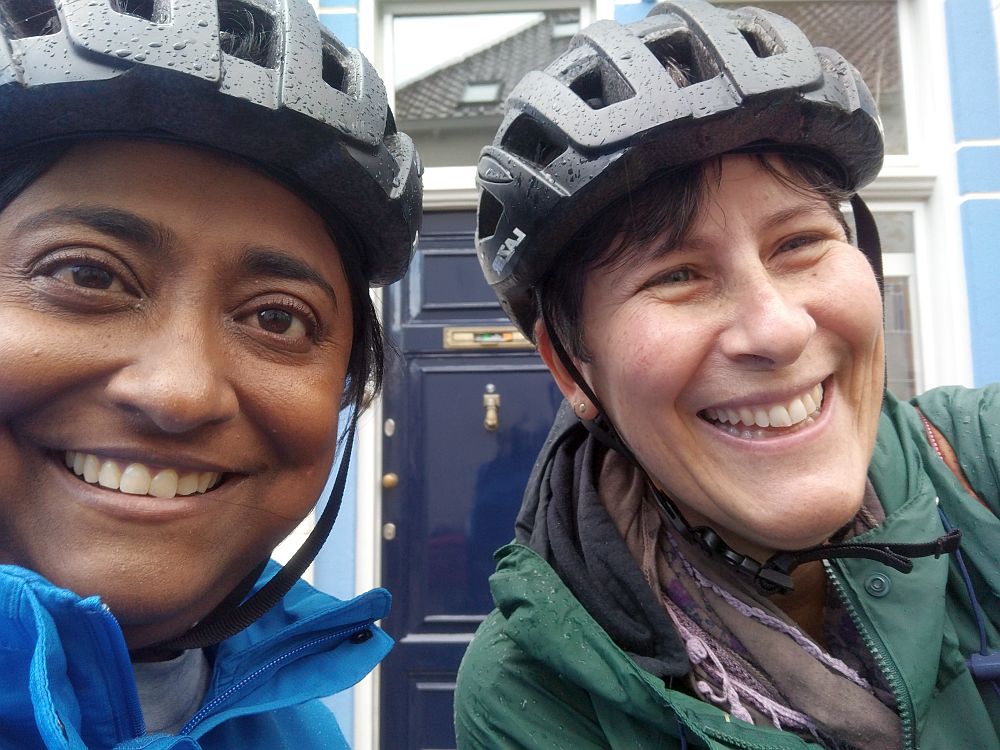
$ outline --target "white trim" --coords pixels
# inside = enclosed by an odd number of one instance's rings
[[[616,3],[615,0],[593,0],[594,16],[595,20],[613,20],[615,16],[615,5],[623,3]]]
[[[914,113],[924,122],[923,162],[929,164],[936,175],[934,192],[915,215],[916,293],[919,305],[924,389],[946,384],[973,385],[972,349],[959,200],[947,48],[945,4],[937,0],[905,0],[900,4],[909,6],[913,33],[907,38],[915,53],[909,75],[921,88],[920,108]]]
[[[971,139],[958,142],[955,145],[955,150],[956,152],[967,147],[973,148],[982,147],[996,147],[1000,146],[1000,139]]]
[[[381,527],[381,487],[382,445],[381,440],[382,400],[379,396],[359,421],[357,446],[356,489],[355,591],[364,592],[380,585],[381,577],[380,531]],[[378,668],[353,688],[353,735],[351,745],[355,750],[376,750],[376,741],[379,735],[379,686],[380,672]],[[380,314],[382,307],[382,290],[371,290],[371,295],[376,311]]]
[[[358,34],[359,50],[370,60],[376,63],[377,46],[376,41],[376,17],[375,0],[359,0],[357,9],[358,15]]]
[[[883,273],[885,277],[913,277],[916,265],[914,255],[910,253],[886,253],[883,257]]]
[[[963,204],[969,201],[978,200],[1000,200],[1000,192],[974,192],[970,193],[966,193],[960,196],[958,200],[958,204]]]

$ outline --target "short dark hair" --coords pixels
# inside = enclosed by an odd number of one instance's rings
[[[571,355],[583,361],[590,361],[581,320],[585,280],[595,270],[620,268],[628,264],[645,262],[664,250],[680,245],[692,229],[692,224],[703,204],[706,184],[711,175],[719,173],[721,155],[712,159],[667,170],[629,191],[581,228],[560,254],[559,259],[535,289],[537,308],[551,335],[557,337]],[[851,233],[839,206],[851,195],[839,187],[822,163],[806,153],[779,153],[755,150],[750,153],[768,173],[794,189],[820,198],[826,202],[850,239]]]
[[[346,428],[356,424],[361,415],[381,389],[384,375],[384,341],[383,332],[369,290],[368,281],[363,269],[359,242],[343,223],[332,220],[306,195],[305,200],[323,216],[329,234],[339,250],[351,298],[353,313],[353,339],[341,409],[352,407],[352,415],[342,434],[346,434]],[[67,140],[46,144],[30,150],[22,150],[0,156],[0,213],[4,210],[17,196],[58,162],[79,141]],[[248,165],[287,186],[288,182],[255,164]],[[233,157],[237,162],[246,163],[244,159]]]

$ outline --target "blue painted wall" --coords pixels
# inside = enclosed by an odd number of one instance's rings
[[[1000,381],[1000,295],[996,294],[998,243],[1000,235],[1000,160],[1000,88],[993,14],[989,0],[946,0],[945,5],[949,68],[956,147],[956,164],[961,207],[963,246],[967,279],[974,380],[977,385]]]

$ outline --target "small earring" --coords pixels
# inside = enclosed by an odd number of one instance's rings
[[[585,415],[588,410],[588,403],[580,401],[577,405],[577,412],[581,415]]]

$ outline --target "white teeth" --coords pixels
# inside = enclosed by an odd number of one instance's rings
[[[747,435],[755,434],[747,427],[766,427],[785,428],[800,424],[816,414],[822,405],[823,389],[821,384],[817,384],[811,390],[784,403],[748,407],[728,408],[709,408],[704,410],[703,414],[708,420],[725,425],[733,425],[737,428],[728,428],[724,431],[739,434],[741,427]]]
[[[791,425],[805,420],[810,412],[807,409],[803,400],[796,399],[789,404],[788,412]]]
[[[119,490],[122,473],[117,464],[112,461],[105,461],[101,466],[98,481],[99,485],[109,489]]]
[[[87,454],[84,464],[83,478],[89,483],[97,483],[101,465],[99,460],[94,454]]]
[[[159,472],[152,478],[149,490],[149,494],[161,498],[172,498],[177,494],[178,482],[178,473],[172,469],[167,469]]]
[[[222,475],[217,472],[181,472],[172,468],[154,470],[141,463],[133,462],[126,464],[124,471],[120,468],[123,463],[112,460],[102,460],[95,455],[76,451],[67,451],[64,458],[66,466],[88,483],[129,494],[151,496],[168,499],[179,495],[183,496],[206,492],[218,484]]]
[[[774,427],[790,427],[792,424],[788,409],[783,406],[774,406],[769,409],[768,413],[770,425]]]
[[[119,487],[120,491],[127,494],[144,495],[149,493],[150,486],[152,479],[150,472],[143,464],[133,463],[128,465],[121,475]]]
[[[198,473],[185,473],[187,474],[180,475],[178,479],[177,494],[180,495],[185,496],[193,494],[198,491]]]

